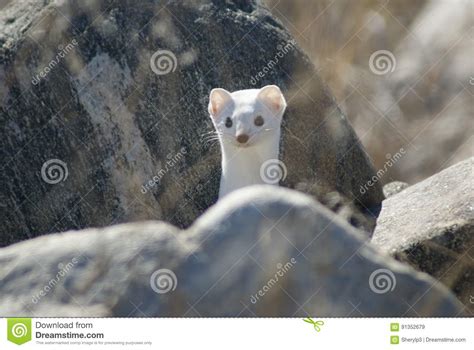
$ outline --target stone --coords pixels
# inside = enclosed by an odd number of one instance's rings
[[[371,242],[384,252],[389,254],[421,271],[428,273],[450,288],[466,306],[471,314],[474,312],[473,296],[474,286],[474,158],[470,158],[440,172],[425,180],[409,187],[398,194],[385,200]]]
[[[220,0],[192,2],[176,1],[142,1],[139,7],[133,2],[104,3],[98,0],[65,1],[19,0],[10,2],[0,13],[0,121],[0,154],[3,162],[0,174],[0,247],[43,234],[145,220],[163,220],[182,228],[189,227],[193,221],[217,200],[220,172],[220,151],[217,144],[207,145],[204,135],[213,130],[207,111],[208,95],[212,88],[221,87],[230,91],[273,84],[280,86],[288,102],[282,133],[281,156],[287,170],[281,184],[292,189],[303,183],[323,194],[337,191],[373,221],[378,213],[384,195],[378,184],[362,195],[358,188],[375,175],[368,156],[349,123],[320,79],[314,66],[279,22],[273,18],[267,9],[254,1]]]
[[[308,315],[321,317],[378,316],[428,316],[435,317],[464,315],[462,305],[449,290],[432,278],[381,254],[371,246],[364,235],[311,197],[296,191],[267,185],[248,187],[234,192],[212,207],[184,232],[169,224],[160,222],[140,222],[43,236],[0,249],[0,316],[22,315],[27,316],[187,316],[219,317],[226,316],[288,316],[304,317]]]
[[[383,191],[385,198],[388,198],[399,193],[408,187],[410,186],[407,183],[399,181],[393,181],[383,186]]]

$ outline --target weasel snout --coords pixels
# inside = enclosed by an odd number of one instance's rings
[[[236,136],[236,138],[238,142],[238,143],[243,144],[247,143],[249,139],[249,136],[246,134],[240,134]]]

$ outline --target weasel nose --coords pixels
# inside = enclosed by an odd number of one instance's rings
[[[237,141],[242,144],[244,144],[249,140],[249,136],[245,134],[241,134],[237,135]]]

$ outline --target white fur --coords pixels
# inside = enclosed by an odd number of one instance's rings
[[[236,189],[255,184],[265,184],[260,175],[261,165],[268,159],[278,159],[281,123],[282,117],[286,108],[286,102],[279,88],[273,84],[259,89],[252,89],[236,91],[231,93],[223,89],[213,89],[210,95],[209,112],[215,128],[218,134],[222,155],[222,170],[219,195],[219,199]],[[244,146],[237,141],[238,134],[245,134],[249,136],[249,141]],[[264,118],[264,124],[259,127],[254,124],[255,117],[259,115]],[[228,116],[232,121],[232,127],[228,128],[225,124]]]

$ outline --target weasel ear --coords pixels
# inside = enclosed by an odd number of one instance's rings
[[[274,113],[278,113],[283,111],[286,107],[286,102],[284,97],[279,87],[275,85],[268,85],[262,88],[258,94],[258,98]]]
[[[230,94],[227,90],[220,88],[216,88],[210,91],[209,103],[208,110],[210,115],[214,118],[221,112],[227,103],[227,102],[231,100],[232,98]]]

